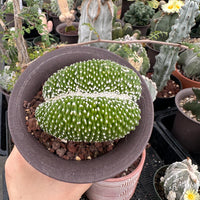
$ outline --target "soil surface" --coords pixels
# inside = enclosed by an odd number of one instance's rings
[[[157,95],[158,98],[168,98],[173,97],[180,91],[180,87],[179,84],[178,84],[174,81],[173,80],[169,80],[167,83],[167,84],[163,89],[163,90],[158,92]],[[147,77],[151,79],[152,73],[149,73],[148,72]]]
[[[80,142],[64,141],[53,136],[43,131],[39,126],[35,117],[35,111],[37,107],[40,103],[44,102],[44,100],[42,96],[42,91],[39,91],[30,102],[26,101],[24,101],[24,107],[26,115],[25,120],[26,118],[26,123],[28,132],[34,136],[39,142],[45,146],[47,150],[66,160],[90,160],[100,156],[110,151],[116,146],[119,141],[119,140],[112,141],[106,142],[96,142],[91,143],[87,142]],[[140,161],[141,157],[141,155],[130,167],[119,174],[115,177],[121,177],[126,175],[132,172],[138,165]]]

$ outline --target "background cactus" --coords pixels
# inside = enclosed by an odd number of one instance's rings
[[[45,83],[43,87],[43,95],[45,102],[39,105],[36,110],[36,117],[41,128],[48,133],[65,140],[76,141],[99,142],[113,140],[124,137],[126,135],[138,125],[140,117],[140,109],[136,102],[140,98],[141,92],[141,86],[140,79],[134,71],[109,60],[90,60],[73,64],[60,70],[49,78]]]
[[[165,195],[168,200],[184,200],[184,196],[187,190],[193,190],[198,191],[199,186],[200,182],[200,174],[198,170],[198,166],[193,164],[190,158],[188,158],[180,162],[176,162],[171,164],[166,170],[164,177],[161,178],[161,182],[163,182],[164,189]],[[174,198],[171,197],[174,196]]]
[[[89,28],[91,27],[84,25],[86,24],[90,24],[95,30],[98,34],[100,39],[112,40],[112,21],[114,13],[113,3],[112,0],[103,1],[101,0],[84,0],[81,6],[81,15],[79,23],[79,29],[78,33],[79,37],[78,39],[78,43],[86,42],[97,39],[97,35]],[[105,48],[109,45],[105,43],[97,43],[92,45],[95,46]]]
[[[125,23],[123,27],[122,24],[120,22],[116,22],[113,24],[112,31],[112,38],[113,40],[124,37],[126,35],[132,36],[133,34],[133,29],[131,24],[129,23]]]
[[[109,45],[108,50],[124,58],[130,62],[141,74],[145,75],[149,69],[150,65],[150,62],[145,49],[142,45],[137,43],[127,44],[123,45],[115,43],[116,44],[113,44]],[[117,39],[120,41],[129,41],[137,39],[133,36],[131,37],[128,35],[123,38]]]
[[[150,24],[150,21],[154,14],[154,9],[140,1],[136,1],[130,5],[129,9],[124,15],[124,21],[131,24],[133,26],[142,26]]]
[[[183,106],[184,109],[192,112],[192,114],[196,116],[197,121],[199,121],[200,123],[200,88],[193,88],[193,91],[196,98],[195,100],[186,102]]]
[[[183,39],[189,36],[191,29],[195,24],[195,19],[199,14],[199,0],[190,0],[186,1],[185,5],[181,7],[180,11],[180,15],[178,19],[175,22],[169,34],[169,39],[168,37],[167,42],[171,42],[178,43],[182,42]],[[179,57],[178,56],[179,48],[177,47],[167,46],[163,46],[160,48],[160,52],[156,57],[156,62],[153,68],[154,68],[154,72],[152,78],[152,79],[156,84],[158,88],[158,91],[161,91],[163,88],[167,83],[167,82],[170,78],[171,73],[175,70],[175,66],[177,62]]]
[[[179,55],[179,59],[178,62],[181,66],[182,69],[185,76],[193,80],[200,80],[200,57],[199,53],[192,51],[194,50],[189,49],[187,50],[186,50]]]

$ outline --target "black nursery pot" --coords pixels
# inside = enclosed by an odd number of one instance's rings
[[[192,88],[187,88],[182,90],[176,95],[175,102],[178,109],[174,122],[172,130],[172,132],[175,137],[180,143],[184,147],[190,152],[195,153],[200,153],[200,122],[194,120],[188,117],[182,110],[179,105],[181,100],[189,96],[194,94],[192,90]]]
[[[174,107],[175,105],[175,95],[174,97],[164,98],[162,98],[156,97],[156,100],[152,103],[154,103],[154,110],[157,111],[166,109],[170,107]],[[170,76],[171,80],[172,80],[179,85],[180,89],[182,89],[182,85],[178,78],[176,78],[176,77],[172,75]]]
[[[116,55],[106,50],[94,47],[82,46],[62,47],[46,54],[30,64],[26,70],[22,74],[15,85],[10,97],[8,109],[8,119],[10,131],[14,143],[22,155],[28,162],[31,165],[42,173],[61,181],[76,183],[87,183],[100,181],[114,176],[128,167],[141,155],[150,137],[153,126],[154,113],[153,110],[153,105],[149,91],[144,81],[138,72],[136,72],[141,79],[142,83],[142,95],[138,103],[141,110],[141,120],[133,133],[128,135],[119,142],[113,150],[97,158],[90,160],[75,161],[65,160],[51,153],[28,132],[25,122],[25,112],[23,106],[24,100],[30,101],[41,88],[43,84],[53,73],[62,68],[76,62],[93,59],[108,59],[116,62],[133,69],[131,65],[127,61]]]

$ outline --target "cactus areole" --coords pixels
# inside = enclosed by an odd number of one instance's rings
[[[38,170],[42,173],[58,180],[73,183],[89,183],[104,180],[113,177],[131,165],[142,153],[148,142],[152,132],[154,118],[153,103],[148,88],[140,74],[126,60],[115,54],[100,48],[85,46],[70,46],[59,48],[40,57],[29,65],[19,78],[13,89],[9,100],[8,111],[8,117],[9,129],[14,143],[21,154],[31,166]],[[92,160],[83,160],[79,161],[63,159],[51,153],[27,131],[26,120],[26,114],[23,105],[25,100],[31,101],[44,84],[43,92],[45,99],[45,103],[38,108],[37,113],[47,104],[49,104],[49,109],[45,111],[52,115],[51,110],[62,106],[64,110],[68,112],[67,108],[72,111],[71,115],[67,114],[65,119],[63,113],[64,112],[61,108],[54,123],[54,125],[61,124],[63,131],[65,127],[58,118],[62,116],[63,123],[70,118],[70,127],[67,123],[66,127],[67,133],[64,132],[69,138],[68,127],[73,132],[77,128],[82,128],[79,124],[79,122],[89,130],[92,136],[94,127],[96,127],[95,135],[101,127],[102,129],[101,134],[93,137],[87,136],[84,131],[80,131],[80,137],[77,130],[73,136],[76,140],[79,137],[84,140],[83,136],[92,141],[103,139],[106,132],[106,140],[114,139],[119,136],[122,137],[113,150]],[[67,87],[61,87],[64,82],[63,73],[68,76]],[[94,68],[87,67],[88,71],[83,67],[90,64]],[[134,132],[127,134],[134,126],[135,128]],[[95,116],[99,121],[99,127],[95,121]],[[80,70],[77,74],[75,69],[82,69],[82,75]],[[118,131],[118,127],[122,128],[126,131]],[[135,113],[142,118],[133,117]],[[47,123],[49,119],[45,119],[43,124]],[[52,126],[54,134],[58,134]],[[56,79],[59,85],[54,84]],[[120,125],[113,124],[112,120]],[[127,122],[129,118],[133,123]],[[52,129],[50,124],[46,127]],[[138,75],[132,73],[129,68]],[[84,124],[87,118],[87,126]],[[62,136],[63,132],[58,133]],[[116,128],[110,128],[111,125]],[[138,120],[140,125],[137,126]],[[112,134],[108,133],[112,130]],[[81,113],[81,118],[78,114]],[[86,114],[84,110],[89,113]],[[90,126],[89,121],[92,123]]]
[[[108,60],[96,60],[95,59],[76,63],[66,67],[53,74],[45,83],[43,87],[43,95],[45,102],[39,105],[36,110],[36,117],[41,128],[46,132],[56,137],[69,141],[101,142],[113,140],[121,138],[128,134],[139,124],[140,116],[140,109],[137,102],[141,94],[141,86],[140,79],[134,71],[112,61]]]

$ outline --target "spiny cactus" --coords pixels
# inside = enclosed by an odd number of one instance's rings
[[[161,178],[161,182],[163,182],[164,190],[165,195],[168,200],[184,200],[184,196],[186,192],[186,191],[191,190],[198,191],[198,189],[200,185],[200,173],[198,170],[198,166],[193,164],[190,158],[188,158],[180,162],[176,162],[171,164],[166,170],[164,177]]]
[[[175,22],[169,34],[169,39],[168,37],[167,42],[169,42],[180,43],[184,38],[188,37],[192,27],[193,27],[195,23],[195,19],[199,14],[199,0],[190,0],[186,1],[185,5],[181,7],[180,11],[180,15],[178,19]],[[161,91],[163,88],[167,83],[167,82],[170,78],[171,73],[175,70],[175,66],[178,60],[178,55],[179,47],[163,46],[160,48],[160,52],[156,57],[156,62],[154,66],[154,71],[152,79],[156,84],[158,88],[158,91]]]
[[[134,64],[135,66],[135,68],[137,64],[138,66],[137,68],[139,72],[140,71],[141,74],[145,75],[149,69],[150,65],[150,62],[145,49],[141,44],[134,43],[130,44],[123,45],[115,43],[116,44],[113,44],[109,45],[108,50],[124,58],[129,61],[131,60],[129,59],[135,60]],[[129,41],[137,39],[134,36],[130,37],[131,36],[127,35],[123,38],[120,38],[117,40],[122,41]],[[139,62],[139,61],[141,57],[142,62]],[[130,63],[132,64],[131,61]]]
[[[178,62],[182,67],[184,75],[189,78],[193,80],[200,80],[200,57],[199,53],[195,53],[193,50],[189,49],[187,50],[186,50],[180,54]]]
[[[100,142],[113,140],[121,138],[128,134],[138,125],[140,118],[140,110],[137,101],[140,97],[141,93],[141,87],[140,78],[130,69],[108,60],[94,60],[94,59],[73,64],[60,70],[51,76],[45,83],[43,87],[43,96],[46,101],[38,106],[35,113],[40,127],[46,132],[62,139],[73,141]]]
[[[131,24],[133,26],[142,26],[147,25],[151,22],[150,21],[154,14],[154,9],[140,1],[136,1],[130,5],[129,9],[124,15],[124,21]]]
[[[192,112],[192,114],[196,116],[197,121],[199,121],[200,123],[200,88],[192,88],[193,91],[195,96],[196,96],[196,99],[192,101],[186,102],[183,106],[184,109]]]

